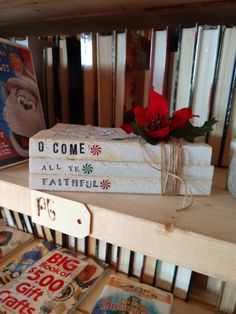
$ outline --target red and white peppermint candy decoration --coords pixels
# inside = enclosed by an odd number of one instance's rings
[[[96,144],[93,145],[89,147],[89,148],[92,155],[97,156],[101,153],[101,146],[100,146]]]
[[[108,180],[102,180],[100,183],[100,187],[104,190],[108,190],[111,186],[111,182]]]

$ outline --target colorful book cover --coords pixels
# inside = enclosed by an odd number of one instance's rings
[[[51,300],[51,305],[53,303],[54,311],[50,313],[60,314],[64,314],[72,312],[83,300],[87,295],[95,286],[97,283],[103,276],[108,265],[104,263],[83,255],[78,255],[76,252],[65,249],[61,251],[77,258],[82,261],[86,262],[87,264],[79,274],[66,286],[64,290]]]
[[[165,314],[170,313],[173,300],[173,295],[169,293],[156,288],[150,287],[146,285],[138,283],[122,278],[115,276],[111,276],[108,281],[103,290],[94,307],[91,314],[97,314],[104,313],[108,314],[113,313],[119,313],[126,314],[124,313],[147,314]]]
[[[30,138],[30,157],[45,158],[84,160],[115,161],[160,163],[163,153],[162,149],[164,149],[165,160],[171,159],[171,151],[173,147],[173,141],[166,142],[163,146],[159,145],[152,145],[144,141],[138,136],[134,134],[128,134],[120,128],[106,128],[87,125],[78,125],[58,123],[50,129],[41,131]],[[183,158],[185,165],[211,165],[211,147],[204,143],[191,143],[180,140]]]
[[[87,263],[65,253],[57,251],[52,251],[44,257],[36,262],[33,266],[28,269],[18,278],[8,284],[0,290],[0,306],[5,309],[6,313],[14,312],[16,314],[25,312],[30,313],[52,313],[55,307],[51,299],[55,298],[58,294],[62,293],[67,286],[85,267]]]
[[[22,245],[33,239],[32,235],[8,226],[0,225],[0,259],[7,256],[8,254],[13,252],[16,248],[17,249]]]
[[[15,255],[8,258],[4,259],[0,266],[0,287],[10,282],[14,279],[18,278],[21,274],[32,266],[36,262],[51,251],[57,248],[57,246],[51,242],[39,240],[31,242],[29,245],[24,246],[22,250],[20,250],[19,254],[13,254]]]
[[[24,310],[28,313],[53,313],[58,314],[67,313],[71,313],[81,300],[85,293],[92,288],[94,284],[104,271],[104,267],[93,260],[84,256],[80,256],[71,251],[62,249],[52,252],[41,259],[14,281],[13,281],[0,290],[0,294],[4,296],[0,301],[0,306],[7,313],[20,313]]]
[[[21,161],[28,157],[29,143],[29,137],[41,130],[45,128],[41,104],[33,64],[31,53],[29,49],[3,39],[0,39],[0,166],[4,166]]]

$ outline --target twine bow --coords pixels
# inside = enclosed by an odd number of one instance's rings
[[[182,208],[176,209],[176,211],[186,210],[192,206],[193,202],[193,195],[190,187],[187,181],[183,176],[183,161],[182,146],[180,142],[176,141],[171,141],[170,146],[169,153],[169,157],[168,155],[165,144],[161,142],[161,169],[160,169],[154,165],[155,161],[149,162],[150,158],[147,159],[144,152],[145,150],[144,142],[142,138],[140,138],[140,147],[142,155],[144,159],[152,168],[161,173],[161,195],[179,195],[181,184],[184,188],[184,197],[183,201]],[[186,204],[188,196],[190,200],[188,204]]]

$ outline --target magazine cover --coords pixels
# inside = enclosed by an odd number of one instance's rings
[[[73,313],[73,311],[83,300],[87,295],[94,287],[97,283],[103,276],[107,268],[107,264],[86,256],[76,254],[76,252],[65,249],[62,249],[61,251],[68,254],[76,257],[82,261],[86,262],[87,264],[83,269],[59,294],[53,297],[49,294],[51,300],[45,308],[45,313],[49,313],[46,311],[51,311],[50,313],[59,314]]]
[[[107,265],[104,263],[83,255],[80,255],[75,252],[68,249],[60,249],[54,250],[52,254],[48,254],[51,249],[56,248],[45,240],[27,250],[16,259],[8,262],[0,272],[1,281],[4,285],[0,286],[0,294],[7,289],[12,291],[12,297],[16,298],[21,289],[12,288],[21,285],[29,288],[29,283],[24,283],[30,278],[32,288],[34,285],[34,290],[41,292],[38,298],[34,295],[31,295],[38,300],[32,300],[29,298],[28,306],[31,301],[40,301],[33,304],[37,305],[31,313],[36,313],[67,314],[72,312],[96,284],[99,279],[104,275]],[[17,308],[7,308],[3,305],[13,304],[6,302],[1,304],[0,299],[0,309],[5,313],[12,313]],[[47,290],[44,289],[44,283]],[[35,278],[39,275],[42,277]]]
[[[146,285],[138,283],[122,278],[115,276],[110,276],[107,283],[104,288],[92,311],[92,314],[107,313],[105,314],[115,313],[119,313],[126,314],[124,313],[149,314],[165,314],[170,313],[173,300],[173,295],[169,293],[156,288],[150,287]]]
[[[104,271],[104,268],[90,258],[73,254],[73,252],[66,250],[57,250],[48,254],[36,262],[32,267],[27,269],[22,275],[15,280],[9,283],[0,289],[0,308],[7,313],[22,313],[24,309],[28,313],[37,313],[41,314],[46,313],[56,314],[71,313],[74,308],[78,303],[83,295],[91,289]]]
[[[0,38],[0,167],[21,161],[28,157],[29,145],[29,137],[41,130],[45,128],[44,120],[40,98],[30,50],[27,48],[10,42]]]
[[[16,249],[17,249],[22,245],[33,239],[33,238],[32,234],[29,234],[11,227],[0,225],[0,259],[4,257],[6,257],[7,254],[11,253]]]
[[[9,283],[14,279],[18,278],[21,274],[32,266],[36,262],[51,251],[56,249],[58,246],[51,242],[44,240],[37,240],[30,243],[23,247],[23,249],[19,250],[19,255],[17,252],[13,256],[9,256],[9,258],[4,259],[4,261],[0,263],[0,287]]]

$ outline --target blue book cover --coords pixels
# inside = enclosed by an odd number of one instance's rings
[[[29,145],[29,137],[30,137],[39,131],[45,128],[44,120],[37,83],[30,49],[16,44],[0,38],[0,167],[23,160],[28,157]]]

